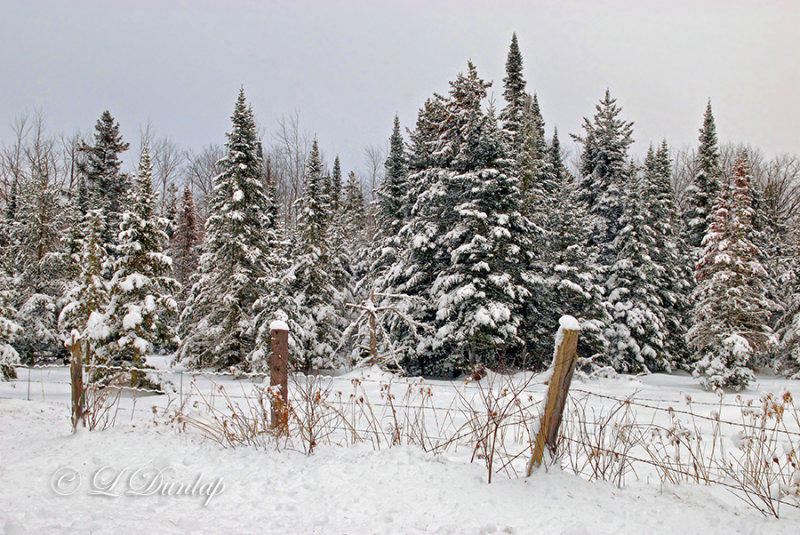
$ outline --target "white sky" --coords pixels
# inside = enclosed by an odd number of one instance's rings
[[[140,129],[149,121],[158,135],[166,135],[186,149],[223,141],[238,88],[242,83],[260,124],[270,132],[281,115],[299,111],[302,127],[317,135],[325,155],[341,154],[344,171],[364,167],[363,147],[387,141],[395,112],[404,126],[413,126],[418,108],[434,91],[447,92],[448,84],[471,58],[483,78],[495,81],[492,91],[501,106],[505,58],[513,30],[518,34],[529,89],[538,93],[549,136],[556,125],[564,142],[568,133],[579,133],[582,116],[590,116],[607,86],[635,125],[636,152],[665,137],[673,146],[695,145],[707,97],[712,99],[720,140],[750,143],[772,155],[783,152],[800,153],[800,2],[791,0],[733,1],[455,1],[295,1],[198,0],[166,1],[0,0],[0,140],[9,140],[9,123],[25,110],[42,109],[52,130],[89,132],[104,108],[120,121],[124,138],[137,145]]]

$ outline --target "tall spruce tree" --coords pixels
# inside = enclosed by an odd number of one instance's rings
[[[773,334],[767,323],[769,315],[769,305],[765,289],[766,272],[758,259],[759,252],[752,240],[753,211],[748,161],[745,155],[740,155],[734,165],[731,188],[725,188],[715,202],[711,221],[703,241],[704,250],[695,270],[696,288],[692,297],[695,303],[692,313],[694,324],[688,332],[689,345],[700,355],[693,371],[707,388],[744,389],[753,378],[751,367],[758,354],[766,350],[773,341]]]
[[[648,181],[633,173],[628,182],[630,191],[625,200],[625,208],[620,223],[620,230],[614,244],[617,255],[616,260],[609,268],[606,283],[609,312],[612,318],[607,334],[609,342],[608,360],[615,370],[632,373],[668,370],[672,364],[665,351],[667,331],[664,307],[658,291],[658,281],[664,278],[664,268],[654,261],[653,255],[657,242],[656,232],[648,223],[647,210],[649,202],[642,197],[646,194]],[[651,145],[648,155],[648,163],[653,164],[654,153]]]
[[[529,119],[528,115],[529,111],[530,96],[526,92],[526,82],[522,74],[523,62],[517,39],[516,33],[513,33],[505,67],[506,75],[503,80],[504,86],[503,96],[506,103],[499,116],[502,125],[505,143],[508,151],[512,158],[522,153],[525,144],[528,137],[526,130]]]
[[[556,186],[553,175],[553,171],[547,158],[547,146],[544,129],[545,125],[535,93],[529,100],[525,111],[522,135],[523,139],[522,151],[516,156],[521,182],[521,189],[524,213],[540,224],[545,218],[550,207],[546,205],[547,199],[551,198]]]
[[[720,190],[721,167],[720,162],[720,155],[714,119],[710,99],[707,105],[699,138],[700,144],[697,154],[697,173],[694,177],[688,192],[689,207],[686,216],[686,223],[687,241],[692,248],[696,261],[702,251],[702,242],[710,225],[712,209]]]
[[[336,365],[335,350],[339,344],[339,330],[343,322],[340,311],[341,297],[335,283],[336,275],[333,271],[335,264],[330,246],[331,206],[318,144],[315,138],[306,164],[305,185],[302,197],[298,200],[297,253],[289,273],[294,310],[290,317],[293,337],[297,344],[297,353],[295,365],[307,371],[313,368],[328,368]]]
[[[385,175],[382,183],[377,192],[377,221],[379,234],[384,237],[395,236],[404,222],[406,207],[404,201],[408,186],[407,179],[408,167],[404,147],[404,143],[400,128],[399,118],[395,115],[392,133],[389,142],[389,153],[385,162]]]
[[[120,155],[129,148],[129,144],[124,142],[119,131],[119,125],[113,118],[108,110],[102,113],[95,126],[94,145],[83,144],[80,149],[83,155],[78,167],[82,175],[86,199],[81,201],[87,206],[81,211],[102,209],[105,220],[105,227],[103,231],[103,238],[108,253],[114,256],[125,198],[129,185],[129,176],[120,172],[121,164]]]
[[[373,250],[374,257],[369,271],[372,279],[382,277],[387,269],[397,261],[398,254],[403,248],[399,235],[400,230],[407,220],[410,209],[407,196],[409,188],[408,177],[408,160],[405,152],[403,139],[400,128],[399,118],[395,115],[392,133],[389,142],[389,153],[385,162],[385,173],[383,181],[376,193],[376,236],[377,246]]]
[[[680,220],[674,200],[671,177],[671,162],[667,142],[663,140],[658,149],[652,153],[645,163],[645,171],[641,196],[645,203],[645,222],[653,231],[655,246],[649,255],[660,268],[662,275],[655,283],[657,294],[662,303],[667,333],[663,362],[669,363],[669,367],[688,365],[688,348],[685,343],[687,327],[686,318],[689,312],[688,298],[693,286],[693,273],[690,257],[690,252],[685,242],[678,239]]]
[[[519,212],[520,195],[517,175],[504,173],[505,143],[492,112],[486,113],[481,106],[489,84],[480,79],[474,66],[469,62],[467,71],[452,82],[448,98],[436,97],[428,101],[417,122],[418,129],[411,135],[413,151],[428,154],[427,158],[412,157],[414,173],[408,179],[410,214],[408,222],[400,231],[400,240],[406,247],[378,285],[387,293],[409,295],[408,315],[418,325],[429,325],[433,331],[415,334],[404,321],[391,326],[404,353],[403,365],[409,372],[442,375],[465,369],[478,362],[516,364],[524,353],[520,324],[525,301],[531,296],[524,275],[531,258],[528,222]]]
[[[626,185],[629,174],[627,167],[628,149],[633,142],[632,135],[632,123],[620,119],[621,110],[607,89],[604,97],[596,107],[596,113],[592,119],[584,118],[584,135],[572,137],[582,145],[580,165],[581,179],[579,183],[579,199],[586,204],[591,222],[589,238],[590,244],[600,246],[601,261],[607,265],[614,261],[616,253],[612,246],[620,229],[619,221],[624,211]]]
[[[581,326],[581,333],[578,344],[578,355],[587,366],[606,352],[607,344],[605,329],[611,319],[602,304],[605,290],[598,282],[593,250],[587,245],[588,235],[588,225],[585,207],[578,199],[578,192],[575,181],[563,163],[559,138],[555,130],[548,152],[548,160],[556,187],[544,204],[548,207],[548,218],[544,225],[549,231],[546,235],[548,241],[541,261],[547,268],[548,285],[545,306],[546,315],[536,332],[540,342],[534,346],[536,354],[546,355],[545,344],[551,343],[549,334],[562,315],[571,315],[579,319]]]
[[[67,297],[68,302],[60,312],[58,322],[63,340],[70,344],[73,339],[81,340],[86,346],[86,354],[90,363],[95,360],[105,364],[108,358],[105,345],[109,332],[105,318],[106,308],[109,302],[108,283],[103,273],[110,270],[110,263],[103,236],[106,225],[102,209],[88,211],[83,218],[81,225],[83,237],[81,241],[80,264],[80,273],[77,284],[72,287]]]
[[[182,338],[177,357],[189,366],[223,368],[231,366],[248,367],[247,358],[254,351],[256,333],[254,304],[262,292],[260,282],[272,272],[269,260],[270,243],[266,231],[272,225],[267,210],[270,204],[264,184],[263,165],[252,109],[248,105],[241,89],[232,116],[232,130],[227,135],[227,155],[220,161],[221,173],[214,179],[214,192],[210,201],[197,278],[180,319],[179,333]]]
[[[331,205],[334,212],[338,211],[340,206],[342,191],[342,174],[339,156],[337,155],[334,160],[330,183],[330,189],[329,193]]]
[[[152,188],[152,166],[147,145],[141,152],[138,174],[128,197],[128,209],[123,215],[117,256],[114,262],[114,273],[109,285],[110,300],[106,313],[106,322],[109,328],[109,357],[112,364],[139,368],[144,365],[144,358],[154,345],[167,346],[178,343],[171,319],[177,315],[177,305],[173,296],[179,289],[179,284],[170,276],[172,269],[172,260],[165,252],[169,239],[166,233],[167,219],[156,217],[156,196]],[[132,371],[131,382],[133,386],[139,386],[141,379],[138,371]]]

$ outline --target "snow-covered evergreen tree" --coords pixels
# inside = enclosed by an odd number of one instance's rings
[[[84,217],[81,226],[83,230],[82,249],[80,255],[80,265],[81,271],[76,285],[72,287],[67,297],[68,302],[60,312],[58,322],[62,338],[66,342],[71,342],[74,333],[77,340],[86,341],[88,361],[98,360],[104,363],[107,359],[104,344],[107,339],[109,332],[105,319],[105,312],[109,301],[108,283],[102,274],[111,268],[103,236],[106,226],[102,210],[89,210]]]
[[[613,246],[621,227],[619,222],[624,211],[627,176],[628,149],[633,142],[632,135],[632,122],[623,121],[620,117],[621,110],[607,89],[604,97],[596,107],[596,112],[592,120],[584,118],[584,136],[573,136],[582,146],[580,166],[579,199],[586,204],[590,217],[589,243],[600,247],[601,262],[605,265],[610,265],[617,256]]]
[[[546,219],[547,213],[551,207],[547,205],[547,199],[551,198],[557,186],[554,180],[553,171],[548,161],[547,147],[544,128],[545,124],[540,109],[535,93],[529,100],[525,113],[522,133],[523,137],[522,151],[515,157],[520,175],[524,213],[536,223],[540,223]],[[538,241],[542,244],[547,239],[543,238]]]
[[[499,116],[504,134],[504,139],[509,154],[514,158],[521,153],[528,137],[527,127],[529,122],[527,115],[530,110],[530,96],[525,92],[526,82],[522,74],[523,62],[517,39],[516,33],[513,33],[505,67],[506,75],[503,80],[504,86],[503,96],[506,103]]]
[[[659,266],[662,276],[653,282],[656,286],[656,292],[662,304],[667,332],[666,342],[664,348],[666,352],[661,360],[670,366],[687,364],[688,349],[686,345],[687,317],[689,310],[688,298],[694,284],[689,250],[684,241],[678,239],[679,217],[675,204],[671,180],[671,162],[666,141],[662,141],[658,149],[652,152],[646,160],[641,195],[644,202],[645,224],[652,229],[656,247],[649,253],[654,263]]]
[[[702,242],[707,232],[714,203],[720,191],[720,180],[721,176],[720,155],[714,119],[710,99],[707,105],[699,138],[700,144],[697,154],[697,173],[694,177],[687,193],[689,205],[686,215],[686,238],[697,258],[702,251]]]
[[[357,262],[369,246],[372,241],[368,235],[368,220],[367,205],[359,182],[354,172],[350,172],[343,192],[342,205],[342,223],[345,236],[344,248],[351,253],[350,257],[353,262]],[[357,273],[360,269],[355,269],[353,273]]]
[[[172,260],[165,252],[169,240],[165,230],[167,223],[166,218],[158,218],[156,212],[157,200],[152,188],[152,166],[147,145],[141,152],[138,173],[128,198],[127,209],[123,215],[119,237],[118,254],[114,261],[114,273],[109,285],[110,300],[106,313],[106,323],[109,329],[108,357],[111,364],[141,368],[147,353],[152,350],[154,344],[164,345],[177,344],[177,339],[170,320],[177,314],[177,305],[173,296],[179,289],[179,283],[169,276],[172,270]],[[135,370],[131,375],[132,386],[139,386],[140,376]]]
[[[783,281],[788,287],[788,298],[784,313],[779,320],[777,332],[780,342],[778,346],[777,357],[773,365],[774,369],[780,373],[787,375],[793,378],[800,378],[800,240],[799,231],[795,231],[795,237],[789,249],[794,253],[790,268],[786,274]]]
[[[329,240],[330,235],[331,207],[318,145],[315,138],[307,161],[304,192],[298,202],[299,208],[297,231],[297,255],[288,275],[292,285],[291,291],[294,302],[294,314],[290,314],[293,338],[297,346],[296,365],[305,370],[331,367],[336,364],[334,352],[339,344],[339,331],[343,322],[340,309],[341,297],[335,283],[336,277]],[[347,208],[345,199],[345,213]]]
[[[469,62],[467,71],[451,83],[450,95],[429,100],[417,121],[418,129],[411,135],[413,151],[427,156],[412,156],[413,168],[425,162],[436,166],[423,167],[410,176],[407,199],[411,207],[409,221],[400,231],[400,242],[406,247],[378,285],[386,293],[410,296],[408,314],[417,324],[435,327],[432,335],[416,337],[406,323],[398,321],[393,330],[405,351],[403,365],[411,373],[448,374],[479,362],[517,364],[524,353],[524,343],[519,332],[524,304],[530,296],[525,271],[531,259],[529,222],[520,213],[519,181],[517,175],[502,172],[506,162],[504,139],[491,111],[487,114],[481,107],[489,84],[480,79],[474,66]]]
[[[166,220],[166,225],[165,229],[167,236],[171,239],[177,225],[178,211],[178,188],[174,183],[170,183],[167,187],[166,192],[166,198],[162,204],[162,215]]]
[[[330,179],[330,189],[328,193],[330,198],[331,206],[334,213],[338,212],[340,206],[343,182],[342,184],[342,174],[339,156],[337,155],[334,160],[332,172]]]
[[[6,275],[0,272],[0,380],[8,380],[16,378],[17,375],[14,367],[20,363],[18,354],[13,344],[17,336],[22,335],[22,329],[14,320],[16,312],[10,304],[13,300],[11,279]]]
[[[753,213],[749,170],[746,156],[740,155],[733,169],[732,185],[719,195],[714,206],[711,222],[703,242],[704,250],[695,270],[696,288],[692,297],[695,304],[692,314],[695,323],[688,332],[689,345],[700,355],[694,372],[708,388],[744,389],[754,377],[751,368],[754,358],[773,343],[773,334],[767,323],[769,316],[769,306],[765,286],[766,272],[758,259],[759,252],[752,241],[752,223]]]
[[[427,99],[423,106],[419,111],[414,130],[409,135],[409,167],[414,171],[419,171],[430,168],[444,166],[436,146],[439,140],[439,130],[446,114],[445,107],[446,98],[435,93],[431,98]],[[411,196],[406,204],[410,207],[416,199]],[[416,189],[409,189],[409,193],[413,193]]]
[[[65,356],[65,349],[59,338],[57,323],[59,300],[67,287],[69,275],[66,271],[61,252],[61,235],[65,229],[65,213],[60,200],[60,191],[52,179],[54,163],[48,158],[36,158],[31,162],[30,175],[20,186],[17,195],[17,212],[13,227],[15,231],[13,237],[16,266],[17,301],[15,305],[18,310],[16,321],[23,328],[23,334],[16,339],[16,348],[23,362],[33,362],[35,358],[52,359]]]
[[[393,128],[389,143],[389,152],[385,164],[385,176],[383,182],[377,192],[377,224],[379,234],[384,237],[396,236],[405,218],[406,207],[403,202],[408,189],[407,178],[408,168],[403,139],[400,128],[399,118],[395,115]]]
[[[129,148],[129,144],[124,142],[119,131],[119,125],[113,118],[108,110],[102,113],[95,126],[94,145],[85,144],[80,147],[83,157],[79,164],[86,198],[79,201],[87,206],[82,211],[102,209],[105,220],[105,228],[103,232],[103,238],[109,254],[114,256],[116,242],[130,180],[128,176],[120,172],[121,164],[120,155]]]
[[[373,260],[369,270],[371,279],[370,284],[376,279],[384,276],[389,268],[397,262],[398,256],[404,248],[404,244],[400,240],[400,230],[407,220],[410,209],[409,205],[408,160],[404,147],[404,143],[400,128],[399,118],[395,115],[393,128],[389,143],[389,153],[385,162],[385,173],[383,182],[376,193],[376,244],[372,250]]]
[[[665,267],[657,262],[655,256],[659,238],[651,223],[653,218],[649,210],[652,206],[653,200],[656,168],[655,153],[651,145],[646,161],[645,177],[639,177],[635,171],[628,180],[630,191],[626,197],[625,210],[620,221],[621,228],[614,247],[617,252],[616,261],[610,266],[606,283],[609,311],[613,320],[607,333],[609,344],[608,361],[616,370],[631,373],[659,371],[670,369],[673,363],[665,348],[668,336],[666,312],[661,296],[661,282],[666,279]]]
[[[192,288],[180,320],[179,331],[181,342],[177,356],[180,361],[192,367],[212,367],[247,366],[247,358],[253,352],[256,332],[254,304],[262,292],[261,282],[273,272],[269,262],[270,243],[265,232],[272,225],[268,214],[269,202],[263,179],[263,163],[252,110],[248,105],[241,89],[232,116],[232,130],[227,136],[227,155],[219,163],[223,171],[214,179],[214,192],[210,200],[197,278]]]
[[[581,333],[578,344],[578,356],[588,365],[606,352],[605,330],[610,318],[602,305],[605,289],[596,279],[597,272],[593,250],[587,245],[588,235],[588,225],[585,207],[578,199],[577,187],[574,179],[563,164],[559,138],[555,130],[548,152],[548,162],[557,186],[544,204],[548,207],[547,219],[545,223],[547,242],[542,262],[547,268],[547,290],[545,299],[538,298],[543,303],[546,313],[536,332],[539,340],[535,346],[535,354],[546,355],[545,345],[550,343],[549,333],[562,315],[571,315],[580,319]]]

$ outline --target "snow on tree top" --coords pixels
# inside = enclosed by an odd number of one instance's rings
[[[287,323],[281,320],[274,320],[270,323],[270,327],[269,327],[271,331],[276,330],[280,330],[289,331],[289,327],[288,327]]]
[[[568,315],[563,315],[559,320],[559,324],[561,328],[565,330],[576,331],[580,331],[580,326],[579,322],[575,317]]]

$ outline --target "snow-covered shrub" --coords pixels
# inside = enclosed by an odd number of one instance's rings
[[[713,390],[720,388],[724,388],[736,391],[744,389],[754,378],[753,371],[746,367],[752,356],[753,351],[748,341],[739,335],[732,335],[722,340],[722,347],[716,352],[705,354],[695,366],[694,373],[695,377],[700,377],[701,384],[706,388]]]
[[[23,362],[30,363],[42,360],[48,361],[65,356],[65,348],[58,335],[57,314],[57,305],[53,297],[43,294],[35,293],[21,306],[16,316],[16,322],[23,330],[23,334],[17,338],[15,345]]]

